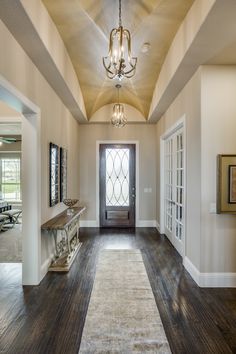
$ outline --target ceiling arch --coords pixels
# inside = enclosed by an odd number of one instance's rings
[[[113,104],[106,104],[98,109],[91,117],[90,120],[91,123],[106,123],[110,122],[112,116],[113,110]],[[124,104],[125,115],[128,119],[128,123],[141,123],[146,122],[146,120],[142,113],[134,107],[128,104]]]
[[[109,34],[112,28],[118,25],[118,0],[46,0],[42,0],[53,20],[64,42],[73,64],[80,84],[84,98],[88,119],[101,107],[116,101],[116,80],[107,79],[102,63],[102,57],[107,54]],[[136,75],[131,79],[123,79],[122,84],[122,89],[120,93],[120,101],[135,107],[147,118],[154,89],[157,80],[166,55],[172,41],[181,23],[195,0],[127,0],[122,2],[122,17],[123,25],[130,30],[132,38],[132,52],[138,59]],[[142,44],[148,41],[151,45],[150,51],[145,54],[141,52]]]

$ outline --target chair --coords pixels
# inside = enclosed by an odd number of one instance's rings
[[[5,223],[6,225],[6,223],[9,219],[10,218],[6,215],[4,215],[0,214],[0,231],[1,231],[4,225]]]
[[[16,223],[17,223],[19,218],[22,213],[22,210],[18,209],[10,209],[12,210],[3,211],[0,215],[5,216],[8,218],[12,227],[13,228]]]

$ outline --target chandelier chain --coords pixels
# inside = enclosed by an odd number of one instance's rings
[[[119,0],[119,27],[123,26],[122,25],[121,12],[121,0]]]

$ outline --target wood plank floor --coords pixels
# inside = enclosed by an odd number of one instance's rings
[[[81,229],[80,237],[83,244],[77,257],[69,273],[65,274],[49,273],[37,287],[21,287],[21,266],[16,264],[0,264],[0,353],[25,354],[74,354],[78,353],[84,323],[95,274],[95,268],[98,257],[99,250],[106,248],[137,248],[141,249],[149,278],[172,352],[180,354],[236,353],[236,289],[199,289],[184,269],[179,255],[164,236],[160,236],[156,230],[151,228],[139,228],[135,230],[117,230]]]

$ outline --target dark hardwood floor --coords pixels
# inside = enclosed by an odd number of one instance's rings
[[[179,255],[164,236],[160,236],[155,229],[140,228],[135,230],[101,230],[100,229],[81,229],[80,237],[83,244],[77,257],[69,273],[65,274],[49,273],[37,287],[24,287],[20,286],[21,278],[21,266],[16,264],[0,264],[0,353],[25,354],[77,354],[78,352],[84,323],[93,283],[99,250],[105,248],[137,248],[141,249],[149,278],[172,352],[181,354],[188,353],[215,354],[236,353],[236,289],[200,289],[184,269]]]

